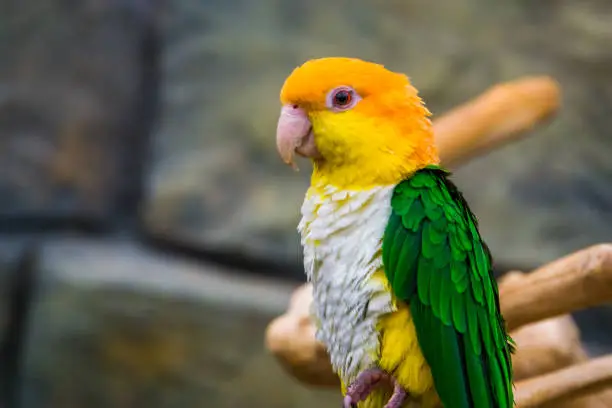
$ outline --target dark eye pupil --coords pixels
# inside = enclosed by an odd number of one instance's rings
[[[342,106],[346,105],[350,102],[352,97],[349,91],[340,91],[335,95],[334,100],[336,104]]]

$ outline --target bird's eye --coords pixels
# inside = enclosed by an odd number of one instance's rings
[[[350,91],[346,90],[339,90],[339,91],[335,93],[333,100],[335,106],[339,107],[343,107],[349,104],[352,100],[352,94]]]
[[[358,94],[351,88],[345,86],[333,89],[328,95],[327,102],[327,106],[332,109],[336,111],[341,111],[349,109],[353,107],[360,98]]]

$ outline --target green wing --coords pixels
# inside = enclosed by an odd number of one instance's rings
[[[514,406],[511,359],[513,340],[506,334],[504,321],[499,311],[498,288],[492,272],[490,252],[478,233],[477,221],[459,191],[447,178],[448,173],[436,166],[430,166],[419,171],[396,187],[391,201],[392,211],[383,239],[383,262],[386,275],[397,297],[409,303],[422,351],[431,368],[436,389],[445,408],[508,408]]]

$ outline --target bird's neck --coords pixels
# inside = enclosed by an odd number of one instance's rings
[[[433,164],[439,164],[439,159],[436,148],[432,146],[433,148],[410,154],[403,154],[399,151],[392,154],[387,152],[372,152],[367,159],[341,163],[335,163],[322,160],[313,161],[313,171],[311,179],[311,186],[315,188],[320,187],[332,186],[340,190],[366,190],[376,187],[396,185],[420,169]]]

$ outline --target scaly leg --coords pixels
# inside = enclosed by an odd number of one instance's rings
[[[365,400],[368,396],[381,381],[388,381],[392,383],[394,387],[393,394],[384,408],[401,408],[408,395],[405,389],[391,376],[382,370],[377,368],[373,368],[364,371],[359,374],[357,378],[348,388],[343,401],[343,408],[355,408],[358,402]]]
[[[394,379],[392,379],[394,385],[394,389],[393,393],[391,397],[387,403],[384,408],[400,408],[407,399],[408,395],[407,391]]]

